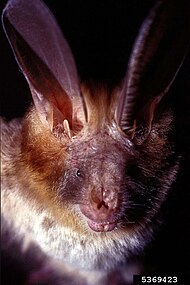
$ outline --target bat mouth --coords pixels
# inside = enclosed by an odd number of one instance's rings
[[[115,230],[121,218],[121,216],[116,209],[108,209],[104,207],[103,207],[100,209],[96,210],[91,208],[92,207],[85,206],[83,205],[80,209],[87,223],[89,228],[95,232],[107,232]]]
[[[111,222],[105,221],[107,222],[96,222],[89,219],[87,221],[88,225],[93,231],[98,232],[108,232],[114,230],[116,227],[118,222],[117,221]]]

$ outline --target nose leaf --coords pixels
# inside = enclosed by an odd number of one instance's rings
[[[116,191],[105,189],[103,192],[103,200],[108,209],[112,209],[114,210],[117,206],[117,191]]]
[[[102,188],[97,188],[99,189],[93,188],[91,192],[91,199],[92,205],[94,209],[100,209],[103,205],[102,206],[103,200],[103,193]]]
[[[106,190],[102,187],[93,187],[89,193],[89,204],[87,205],[81,205],[80,209],[81,209],[82,214],[87,218],[87,223],[90,228],[94,231],[99,232],[103,232],[112,231],[117,225],[119,219],[118,210],[118,192],[115,188],[111,188]]]
[[[110,191],[106,190],[102,187],[97,189],[95,188],[93,188],[91,192],[91,200],[93,208],[99,210],[103,209],[110,210],[114,209],[116,207],[117,201],[115,200],[117,200],[113,192],[114,191]]]

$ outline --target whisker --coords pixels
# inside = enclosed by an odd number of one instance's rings
[[[130,204],[130,206],[134,206],[137,207],[135,206],[140,207],[145,207],[147,205],[138,203],[132,203],[134,204]]]

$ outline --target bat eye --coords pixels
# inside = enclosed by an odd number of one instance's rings
[[[79,177],[81,177],[82,176],[80,171],[79,168],[76,172],[76,176]]]

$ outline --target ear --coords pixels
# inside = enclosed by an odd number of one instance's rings
[[[169,90],[183,62],[188,50],[190,41],[190,2],[187,0],[175,1],[169,0],[157,2],[143,23],[133,47],[122,89],[116,111],[116,120],[119,127],[123,131],[130,134],[135,125],[146,123],[150,128],[156,108],[163,97]]]
[[[26,0],[10,0],[4,10],[2,17],[5,31],[14,53],[17,61],[27,80],[30,87],[36,109],[43,124],[52,130],[55,125],[66,120],[73,129],[79,124],[84,124],[85,120],[85,111],[79,85],[79,81],[75,64],[71,51],[58,26],[53,16],[44,3],[39,0],[28,1]]]

